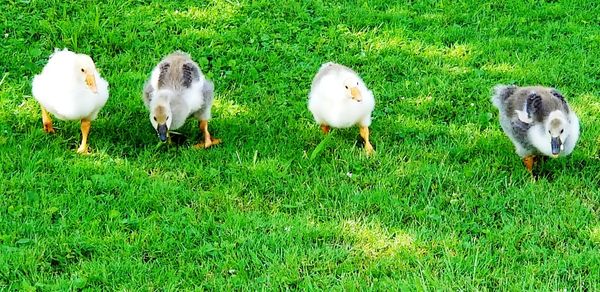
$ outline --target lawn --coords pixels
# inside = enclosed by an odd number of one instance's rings
[[[97,290],[282,289],[524,290],[600,290],[600,3],[590,0],[554,1],[286,1],[250,0],[176,1],[113,1],[3,0],[0,11],[0,289],[59,290],[86,288]],[[530,177],[498,123],[495,109],[489,101],[493,85],[498,84],[549,85],[560,89],[580,117],[582,133],[576,150],[567,158],[549,160],[537,168],[537,180]],[[206,151],[190,147],[201,137],[192,119],[180,130],[188,139],[172,145],[160,145],[141,99],[142,86],[159,59],[178,48],[191,54],[216,86],[211,132],[224,143]],[[39,107],[31,95],[31,82],[55,48],[65,48],[90,55],[110,86],[110,98],[91,128],[89,157],[75,154],[80,140],[79,123],[55,120],[56,134],[43,133]],[[356,69],[376,96],[370,139],[378,152],[372,157],[366,157],[357,140],[358,129],[336,129],[325,139],[306,107],[311,81],[322,62],[335,61]]]

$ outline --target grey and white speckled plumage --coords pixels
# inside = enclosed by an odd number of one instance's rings
[[[208,120],[211,116],[211,111],[214,95],[214,84],[209,80],[205,78],[198,65],[191,59],[189,55],[182,52],[174,52],[163,59],[153,70],[151,76],[144,86],[143,95],[144,104],[151,112],[151,116],[150,120],[154,124],[152,113],[153,109],[159,106],[168,107],[171,113],[172,118],[169,122],[169,129],[176,129],[183,125],[188,117],[193,114],[196,118],[203,120]]]
[[[514,144],[518,155],[522,157],[539,154],[551,156],[550,144],[551,136],[548,132],[551,127],[558,127],[563,147],[560,155],[564,156],[570,154],[574,148],[579,136],[579,120],[562,95],[556,89],[541,86],[521,87],[510,85],[499,85],[494,88],[494,93],[492,97],[492,103],[498,108],[500,122],[504,131]]]

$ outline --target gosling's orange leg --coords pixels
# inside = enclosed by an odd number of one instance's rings
[[[530,155],[523,158],[523,162],[525,166],[530,174],[533,174],[533,168],[535,161],[535,156],[531,155]]]
[[[87,119],[82,119],[81,122],[82,142],[77,151],[77,152],[81,154],[89,154],[87,141],[91,125],[91,121]]]
[[[374,153],[374,149],[369,140],[369,128],[365,126],[359,126],[359,132],[364,141],[364,147],[367,154],[368,155],[370,155]]]
[[[211,136],[208,130],[208,121],[206,120],[200,120],[199,123],[199,128],[202,133],[203,133],[204,137],[204,142],[201,142],[193,146],[196,148],[208,148],[214,145],[220,144],[222,140],[211,137]]]
[[[328,134],[330,130],[330,127],[328,125],[324,124],[322,124],[321,127],[321,129],[324,134]]]
[[[45,132],[50,133],[54,133],[55,131],[52,124],[52,120],[51,117],[47,111],[43,106],[41,106],[42,114],[43,127]]]

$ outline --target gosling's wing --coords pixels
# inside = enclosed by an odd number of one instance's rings
[[[143,90],[143,99],[144,103],[147,108],[150,108],[150,104],[152,97],[152,93],[154,90],[153,85],[152,87],[151,83],[149,79],[145,84]]]
[[[205,79],[203,84],[202,91],[203,96],[205,101],[209,101],[212,102],[214,95],[214,84],[211,80]]]
[[[565,115],[569,115],[570,109],[566,100],[562,94],[557,89],[546,87],[537,86],[535,87],[529,87],[530,91],[527,97],[527,107],[531,117],[536,121],[540,122],[545,120],[553,111],[561,111],[565,113]]]
[[[537,88],[529,87],[525,87],[521,88],[513,88],[508,91],[511,93],[504,97],[503,102],[505,113],[510,120],[519,120],[524,123],[530,124],[534,122],[543,120],[543,118],[545,111],[545,103],[544,92],[540,92]],[[502,100],[502,95],[497,98]]]
[[[559,101],[562,106],[563,110],[566,114],[569,114],[570,112],[570,108],[565,98],[557,89],[553,88],[550,89],[550,94]]]
[[[200,80],[202,75],[200,68],[190,57],[190,56],[182,52],[175,52],[167,56],[157,67],[158,69],[157,88],[186,89],[190,88],[192,84]]]
[[[527,115],[530,120],[542,120],[544,113],[542,103],[542,96],[536,92],[531,92],[527,97],[525,108]]]
[[[201,120],[206,120],[210,119],[211,115],[211,111],[214,95],[214,86],[213,82],[204,78],[201,90],[201,94],[203,99],[203,103],[202,107],[198,110],[197,115]]]
[[[197,64],[190,60],[189,61],[182,64],[181,67],[181,83],[185,88],[189,88],[193,85],[191,84],[200,80],[200,70]]]
[[[171,63],[169,62],[162,62],[157,66],[158,70],[157,87],[158,89],[168,86],[173,83],[174,76],[168,73],[170,73]]]

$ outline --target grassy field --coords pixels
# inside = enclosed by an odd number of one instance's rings
[[[112,1],[3,0],[0,9],[0,289],[43,290],[89,288],[100,290],[205,289],[366,289],[473,290],[486,289],[597,290],[600,284],[600,4],[591,0],[555,1],[296,1],[278,5],[275,1]],[[543,84],[560,89],[580,116],[582,127],[580,142],[570,158],[547,161],[537,169],[540,178],[532,180],[497,123],[497,114],[489,101],[492,86],[499,83],[524,85]],[[188,139],[179,145],[159,145],[140,96],[143,84],[155,64],[165,55],[177,48],[191,53],[217,88],[211,129],[224,143],[210,150],[196,150],[191,147],[200,137],[192,119],[180,130]],[[54,48],[66,48],[90,55],[110,85],[110,98],[91,128],[89,157],[74,153],[80,141],[79,123],[56,121],[57,134],[44,134],[39,107],[31,95],[31,79],[42,69]],[[306,107],[311,80],[321,64],[332,60],[355,68],[374,92],[377,101],[371,133],[378,154],[367,158],[357,142],[358,129],[334,130],[327,143]]]

